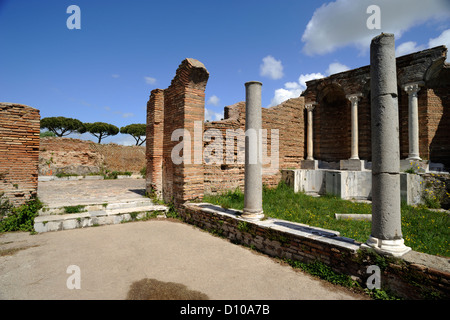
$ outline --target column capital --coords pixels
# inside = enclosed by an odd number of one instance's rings
[[[363,94],[361,93],[356,93],[354,94],[350,94],[346,95],[346,98],[352,102],[352,103],[357,102],[358,102],[361,97],[363,97]]]
[[[310,103],[306,103],[305,105],[305,109],[308,111],[313,111],[314,109],[317,104],[316,102],[312,102]]]
[[[417,81],[419,82],[414,82],[405,84],[403,87],[404,90],[409,94],[416,94],[420,89],[420,87],[424,85],[424,82],[422,81]]]

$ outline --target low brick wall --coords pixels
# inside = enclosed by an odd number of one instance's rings
[[[329,266],[336,272],[349,275],[364,287],[369,276],[367,270],[370,265],[378,265],[381,270],[381,288],[390,290],[399,296],[408,299],[430,299],[435,298],[450,299],[450,272],[431,267],[429,263],[419,263],[417,256],[430,258],[430,260],[446,259],[413,252],[406,254],[403,258],[383,257],[370,250],[362,249],[361,244],[351,239],[339,236],[339,232],[312,227],[306,225],[275,219],[268,219],[256,222],[251,222],[240,217],[241,212],[236,210],[227,210],[215,205],[204,203],[187,203],[179,211],[184,221],[228,239],[234,243],[246,245],[272,257],[291,259],[306,263],[319,261]],[[448,265],[448,260],[443,263]]]

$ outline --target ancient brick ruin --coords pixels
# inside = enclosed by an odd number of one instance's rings
[[[13,205],[18,206],[23,204],[33,197],[37,195],[38,179],[39,146],[40,122],[40,115],[39,110],[33,108],[25,105],[10,103],[0,103],[0,194],[4,193],[4,195]]]
[[[409,148],[411,143],[418,143],[419,158],[450,166],[450,118],[448,114],[450,102],[449,90],[450,84],[450,65],[445,63],[447,48],[441,46],[396,58],[398,88],[400,144],[401,159],[410,158]],[[352,141],[352,109],[355,114],[358,126],[357,132],[359,152],[358,157],[362,160],[371,161],[370,75],[370,65],[333,75],[326,78],[307,82],[307,88],[302,95],[305,99],[305,104],[316,103],[313,113],[313,151],[314,159],[337,164],[335,168],[339,169],[339,161],[351,159]],[[410,98],[414,96],[418,98],[418,114],[410,114],[409,110]],[[414,137],[407,126],[416,124],[418,137]],[[357,108],[351,109],[351,100],[356,98]]]
[[[155,192],[158,196],[166,200],[179,199],[183,202],[190,199],[201,199],[204,194],[244,187],[244,164],[240,160],[243,136],[237,133],[232,153],[232,161],[227,161],[230,152],[225,143],[227,130],[235,133],[245,130],[245,101],[224,108],[224,121],[204,122],[204,92],[209,75],[203,64],[193,59],[187,59],[182,62],[170,87],[164,90],[156,89],[152,91],[148,102],[147,125],[147,191]],[[267,132],[264,147],[270,160],[273,129],[278,130],[279,152],[278,163],[275,168],[268,162],[263,167],[263,183],[274,187],[282,178],[281,169],[310,169],[325,168],[347,170],[363,170],[372,161],[371,134],[370,81],[370,65],[322,78],[307,82],[307,87],[300,97],[288,100],[277,106],[262,109],[263,127]],[[398,91],[400,143],[401,159],[424,160],[450,167],[450,118],[448,114],[450,77],[450,66],[445,63],[447,49],[443,46],[433,48],[396,58]],[[221,131],[223,146],[221,163],[196,163],[194,157],[202,158],[202,152],[211,147],[217,137],[203,140],[203,151],[194,140],[199,138],[198,132],[211,132],[211,130]],[[173,164],[170,157],[172,150],[182,139],[171,141],[171,135],[175,129],[185,129],[190,135],[189,145],[192,155],[189,164]]]
[[[201,131],[204,118],[204,111],[205,89],[209,74],[202,63],[194,59],[185,59],[180,65],[170,86],[164,90],[153,90],[148,103],[147,154],[148,163],[147,168],[147,192],[155,192],[166,201],[183,202],[190,199],[202,198],[203,194],[203,164],[196,164],[194,159],[187,159],[191,154],[185,155],[185,161],[179,164],[173,163],[171,155],[173,150],[179,141],[172,141],[172,133],[177,129],[184,129],[189,133],[193,133],[195,121],[199,123]],[[194,149],[194,141],[186,138],[182,139],[185,149],[190,149],[194,155],[202,151]]]
[[[152,91],[147,106],[147,192],[156,194],[161,199],[183,203],[187,200],[202,199],[204,192],[213,193],[229,189],[244,188],[243,144],[245,125],[245,101],[225,108],[225,117],[224,121],[204,122],[204,92],[209,75],[203,64],[193,59],[186,59],[180,65],[170,87],[164,90],[156,89]],[[276,185],[281,179],[279,168],[299,167],[304,154],[303,145],[303,96],[285,102],[274,108],[264,109],[262,114],[263,126],[267,131],[264,147],[267,154],[267,158],[271,158],[272,134],[279,134],[279,156],[276,169],[270,162],[263,166],[263,182],[268,185]],[[190,157],[180,164],[173,163],[171,156],[172,150],[178,145],[180,140],[172,141],[172,134],[177,129],[184,129],[189,137],[185,137],[183,151],[190,150]],[[202,155],[205,149],[214,144],[215,139],[221,139],[222,153],[221,161],[205,163]],[[226,149],[227,132],[235,135],[231,149]],[[215,137],[207,137],[203,138],[203,132],[216,132]],[[279,132],[271,132],[274,128]]]

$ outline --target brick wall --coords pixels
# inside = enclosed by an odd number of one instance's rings
[[[439,77],[431,83],[429,88],[426,88],[426,94],[421,95],[426,99],[427,111],[427,134],[428,142],[426,150],[428,153],[428,159],[434,162],[442,163],[448,168],[450,168],[450,83],[450,66],[448,65],[440,71]]]
[[[156,89],[151,92],[150,98],[147,104],[146,150],[147,168],[147,184],[146,189],[149,191],[153,190],[160,199],[162,196],[162,178],[163,180],[162,171],[163,150],[164,132],[164,90]]]
[[[302,96],[298,98],[290,99],[277,106],[262,109],[262,126],[267,134],[263,142],[267,163],[263,165],[263,183],[269,187],[277,185],[282,177],[280,169],[293,168],[299,168],[303,159],[305,141],[304,132],[304,100]],[[225,108],[224,120],[205,123],[205,130],[215,129],[221,131],[223,144],[223,159],[221,164],[205,164],[205,193],[214,193],[237,188],[244,188],[244,142],[245,122],[245,102],[240,102]],[[232,163],[227,163],[226,134],[227,129],[242,133],[234,143]],[[278,129],[278,149],[278,155],[274,153],[274,157],[277,157],[278,165],[273,161],[272,154],[272,131],[274,135]],[[204,148],[212,142],[204,141]],[[237,159],[240,153],[241,158]]]
[[[2,193],[16,206],[23,204],[32,197],[37,194],[39,150],[40,116],[39,110],[24,105],[9,103],[0,103],[0,194]]]

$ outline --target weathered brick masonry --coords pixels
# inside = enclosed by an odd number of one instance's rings
[[[268,186],[276,186],[279,182],[281,178],[281,173],[280,169],[293,168],[300,168],[301,160],[303,160],[304,148],[304,100],[302,96],[298,98],[290,99],[275,107],[262,109],[262,126],[267,135],[263,142],[263,147],[266,151],[266,159],[268,163],[263,164],[263,183]],[[205,193],[214,193],[237,188],[243,189],[244,185],[244,143],[245,117],[245,102],[240,102],[231,106],[225,107],[224,120],[205,123],[205,130],[216,129],[222,131],[223,149],[223,159],[222,164],[205,164],[204,168],[205,172]],[[227,163],[226,158],[226,130],[233,130],[236,132],[240,129],[242,134],[236,138],[234,147],[233,160],[231,164]],[[273,164],[272,151],[272,132],[278,131],[279,141],[276,151],[278,152],[278,164]],[[207,147],[211,142],[205,141],[203,146]]]
[[[25,105],[10,103],[0,103],[0,191],[13,205],[18,206],[23,204],[37,194],[38,177],[40,118],[39,110],[33,108]]]
[[[199,123],[201,132],[203,131],[205,90],[209,74],[207,70],[202,63],[194,59],[185,59],[178,68],[170,86],[164,90],[153,90],[147,105],[148,110],[147,147],[147,192],[154,192],[166,201],[174,201],[176,204],[203,197],[204,184],[203,173],[203,164],[194,162],[194,155],[201,154],[202,150],[196,150],[193,136],[195,123]],[[178,155],[185,157],[183,163],[175,164],[172,160],[172,151],[182,140],[184,144],[183,152],[190,150],[189,160],[185,153]],[[185,129],[187,134],[177,141],[172,141],[172,134],[178,129]]]

